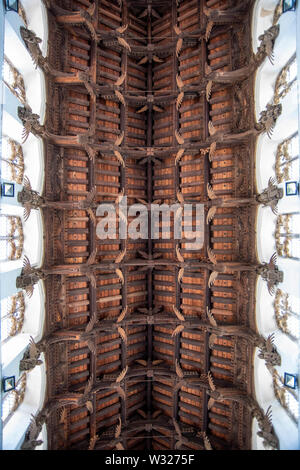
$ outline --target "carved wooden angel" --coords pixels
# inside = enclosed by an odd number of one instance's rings
[[[30,337],[30,340],[29,345],[27,350],[24,354],[23,358],[20,362],[20,371],[29,371],[33,369],[36,365],[41,365],[43,362],[39,359],[41,352],[34,341],[32,337]]]

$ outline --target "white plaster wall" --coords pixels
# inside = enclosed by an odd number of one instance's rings
[[[24,435],[30,423],[32,415],[36,415],[43,405],[45,397],[46,381],[46,372],[44,362],[41,366],[37,366],[33,371],[27,373],[27,378],[26,389],[23,403],[19,407],[8,422],[3,429],[3,450],[14,450],[24,438]],[[43,354],[40,358],[44,361]]]
[[[294,86],[287,96],[282,100],[282,113],[277,122],[270,140],[265,134],[259,137],[256,150],[256,177],[257,191],[260,192],[267,187],[270,176],[275,177],[275,161],[278,144],[298,130],[298,105],[299,101],[297,86]],[[275,43],[274,52],[274,66],[266,59],[256,74],[255,96],[256,116],[258,121],[260,113],[273,98],[275,81],[279,73],[296,50],[296,15],[290,12],[282,15],[279,21],[280,33]],[[282,359],[281,367],[275,367],[282,377],[285,372],[298,373],[299,345],[280,331],[277,326],[274,313],[274,298],[269,293],[265,282],[259,277],[256,288],[256,323],[259,333],[266,338],[274,332],[274,343]],[[282,450],[298,449],[298,428],[275,398],[271,374],[266,367],[264,362],[258,358],[258,350],[255,351],[254,374],[255,392],[258,403],[265,411],[272,404],[272,422]],[[256,243],[258,258],[260,262],[268,262],[271,256],[276,250],[274,235],[277,217],[272,213],[271,209],[260,207],[258,211],[256,225],[257,238]],[[258,0],[255,6],[252,26],[253,40],[253,50],[255,53],[259,44],[258,36],[271,26],[277,0]],[[278,257],[277,265],[284,274],[284,281],[277,286],[283,291],[299,299],[300,273],[300,261],[291,260]],[[299,197],[295,197],[283,197],[278,206],[278,213],[300,212]],[[252,449],[264,450],[262,439],[257,436],[258,427],[257,420],[253,419]],[[280,187],[285,188],[283,183]]]
[[[33,112],[39,114],[41,125],[44,120],[46,103],[45,82],[43,74],[40,69],[35,69],[32,60],[19,36],[17,28],[12,26],[6,18],[5,39],[5,53],[23,76],[25,85],[28,102]],[[35,415],[42,407],[44,403],[46,387],[46,381],[45,358],[42,354],[43,365],[37,367],[27,375],[27,382],[24,401],[3,429],[3,450],[14,450],[20,445],[31,419],[31,414]],[[42,338],[43,334],[45,314],[45,295],[43,283],[39,282],[35,287],[33,295],[31,299],[26,298],[26,313],[22,332],[2,345],[2,366],[6,367],[20,355],[28,345],[30,336],[37,342]],[[44,182],[44,154],[42,140],[30,134],[23,146],[25,173],[30,179],[32,188],[42,194]],[[44,231],[42,215],[40,211],[32,211],[27,223],[23,221],[24,237],[24,254],[28,256],[33,266],[40,267],[43,262],[44,251],[43,237]],[[44,57],[47,53],[48,37],[48,24],[46,10],[41,0],[22,0],[28,20],[28,26],[42,39],[41,48]],[[18,119],[4,110],[2,133],[21,143],[23,127]],[[23,208],[19,205],[2,205],[1,209],[3,213],[22,216]],[[2,263],[0,267],[2,272],[22,267],[22,260]],[[47,435],[45,425],[39,437],[44,441],[39,450],[47,448]]]
[[[36,342],[40,340],[43,335],[45,316],[45,295],[44,284],[40,281],[35,287],[33,295],[31,298],[26,297],[25,302],[26,312],[22,333],[26,333],[30,334],[34,338]]]

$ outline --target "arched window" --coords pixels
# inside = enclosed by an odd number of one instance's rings
[[[4,82],[10,90],[20,101],[24,106],[27,102],[26,97],[25,86],[23,77],[16,67],[12,63],[6,55],[4,59],[3,78]]]
[[[298,131],[291,136],[287,139],[282,142],[278,147],[276,157],[275,169],[277,181],[281,183],[299,175],[299,138]]]
[[[286,411],[291,419],[297,424],[299,417],[299,405],[297,393],[293,390],[289,388],[284,385],[284,380],[274,368],[273,375],[273,380],[274,392],[277,399],[282,406]]]
[[[280,72],[276,80],[275,87],[274,100],[274,104],[279,104],[282,99],[287,95],[297,80],[297,68],[296,53],[294,53],[287,63]]]
[[[1,302],[1,341],[4,341],[10,337],[17,335],[21,330],[23,326],[24,322],[25,306],[25,300],[23,292],[20,292],[15,295],[11,297],[3,299]]]
[[[279,289],[277,289],[275,297],[274,305],[274,309],[276,322],[278,327],[293,340],[299,339],[299,312],[299,299],[295,298],[295,297],[283,292]]]
[[[26,385],[26,373],[23,373],[19,379],[16,385],[15,389],[7,393],[4,397],[2,404],[2,412],[3,426],[5,426],[14,413],[18,408],[24,400]]]
[[[22,147],[19,143],[5,136],[2,142],[2,178],[10,180],[17,182],[18,184],[22,184],[24,175],[24,159]]]
[[[275,235],[276,245],[276,249],[279,256],[287,258],[300,259],[300,213],[291,213],[289,214],[280,214],[277,219]]]
[[[0,261],[17,260],[21,258],[23,250],[24,239],[22,221],[20,217],[16,216],[4,215],[0,215],[1,219],[0,220],[1,224],[0,229]]]

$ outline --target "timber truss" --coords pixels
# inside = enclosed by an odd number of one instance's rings
[[[38,37],[24,28],[21,34],[35,63],[45,71],[47,82],[47,114],[44,126],[28,109],[20,109],[19,114],[24,123],[24,140],[31,131],[43,139],[46,153],[46,179],[43,197],[33,193],[28,179],[21,197],[28,218],[32,209],[43,209],[46,236],[44,265],[37,271],[26,261],[19,283],[30,295],[37,280],[44,279],[47,294],[45,336],[36,347],[38,352],[44,352],[47,366],[47,401],[28,433],[24,447],[32,448],[43,423],[47,423],[50,449],[249,449],[251,445],[251,424],[254,417],[258,420],[263,438],[275,448],[277,444],[270,421],[256,403],[253,390],[252,361],[255,346],[265,350],[266,345],[256,332],[254,311],[256,276],[262,275],[271,291],[281,278],[273,257],[268,265],[258,265],[255,254],[255,218],[257,204],[263,203],[274,208],[280,196],[272,182],[262,200],[257,197],[254,181],[254,158],[255,138],[262,132],[271,132],[281,109],[268,108],[256,124],[253,109],[253,74],[272,49],[279,28],[271,28],[262,39],[257,54],[253,56],[250,38],[252,1],[210,0],[141,0],[135,1],[45,0],[49,21],[49,49],[47,59],[40,54]],[[118,203],[126,195],[129,203],[142,202],[148,209],[153,202],[202,202],[205,206],[206,222],[203,228],[204,245],[195,250],[187,249],[187,239],[131,240],[117,239],[102,241],[97,238],[95,209],[100,202]]]

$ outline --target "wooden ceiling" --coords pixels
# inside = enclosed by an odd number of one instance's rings
[[[115,203],[119,195],[127,196],[129,205],[143,200],[148,210],[152,201],[205,203],[205,216],[211,207],[211,196],[219,201],[250,200],[255,196],[254,165],[255,134],[249,134],[243,139],[229,138],[254,128],[253,95],[253,74],[237,82],[208,82],[207,73],[238,70],[247,66],[252,55],[250,30],[253,1],[210,0],[96,1],[94,5],[88,0],[48,0],[49,48],[46,61],[47,101],[46,120],[42,130],[46,155],[44,200],[45,250],[46,327],[40,347],[44,352],[47,366],[47,400],[38,420],[48,423],[48,449],[187,449],[251,449],[251,426],[255,399],[253,387],[253,338],[256,333],[254,310],[256,278],[255,223],[256,207],[252,204],[218,204],[203,227],[204,247],[195,251],[186,248],[187,239],[131,240],[99,240],[96,234],[95,209],[100,202]],[[215,265],[224,266],[214,283],[210,277]],[[83,206],[90,194],[90,206]]]

